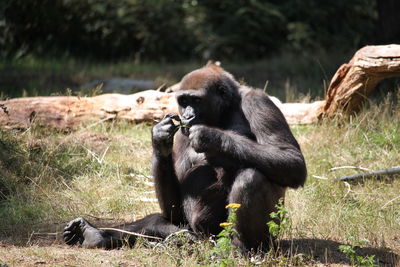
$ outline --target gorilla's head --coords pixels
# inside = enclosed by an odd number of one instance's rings
[[[180,90],[176,93],[176,97],[178,104],[182,124],[189,126],[196,124],[203,124],[211,126],[219,125],[224,118],[224,113],[238,104],[240,99],[238,91],[239,83],[235,80],[231,74],[225,71],[220,67],[214,64],[209,64],[204,67],[191,72],[184,76],[180,84]]]

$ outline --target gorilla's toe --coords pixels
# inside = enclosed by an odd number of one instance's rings
[[[66,227],[65,227],[62,235],[63,237],[64,242],[69,245],[73,245],[78,244],[76,243],[82,244],[84,240],[83,233],[83,228],[86,224],[86,221],[82,218],[76,218],[68,223]]]

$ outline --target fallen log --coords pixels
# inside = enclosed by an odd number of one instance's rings
[[[324,116],[331,117],[338,113],[352,114],[359,111],[364,101],[374,89],[381,80],[388,78],[400,76],[400,45],[393,45],[367,46],[357,51],[351,60],[348,63],[342,64],[333,77],[328,88],[323,109],[320,115]]]
[[[160,119],[167,113],[177,113],[177,106],[174,94],[175,89],[170,93],[149,90],[130,95],[114,94],[107,94],[91,97],[64,96],[17,98],[4,101],[0,101],[0,125],[9,128],[28,128],[33,122],[45,125],[49,125],[63,129],[73,129],[80,125],[89,121],[120,119],[136,122],[149,121]],[[306,104],[300,103],[286,103],[274,102],[281,110],[290,124],[304,124],[314,122],[323,117],[330,117],[340,112],[352,113],[359,110],[363,101],[374,88],[379,81],[386,78],[400,76],[400,45],[387,45],[385,46],[368,46],[360,49],[348,63],[342,65],[335,74],[329,86],[325,100]]]
[[[175,99],[175,93],[166,93],[153,90],[149,90],[130,95],[114,94],[107,94],[91,97],[63,96],[18,98],[5,101],[0,101],[0,124],[7,128],[27,128],[34,122],[41,125],[47,125],[62,129],[74,129],[79,126],[90,121],[120,119],[135,122],[151,121],[161,119],[166,113],[177,113],[178,111]],[[277,103],[290,124],[299,124],[310,123],[316,120],[317,109],[320,109],[321,101],[308,104],[297,103],[285,104]]]
[[[114,94],[107,94],[91,97],[63,96],[18,98],[5,101],[0,101],[0,116],[0,124],[8,128],[27,128],[34,122],[43,125],[53,126],[60,129],[74,129],[78,126],[89,121],[118,119],[136,122],[149,121],[162,118],[167,113],[172,112],[177,113],[177,106],[172,95],[152,90],[149,90],[130,95]]]

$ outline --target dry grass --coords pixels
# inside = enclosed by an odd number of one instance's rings
[[[113,251],[93,250],[65,247],[57,236],[37,233],[59,233],[67,221],[77,216],[83,216],[101,226],[139,218],[158,209],[150,176],[150,125],[112,124],[102,124],[70,133],[58,132],[36,127],[23,132],[0,132],[0,217],[0,264],[11,266],[30,266],[34,265],[57,266],[131,266],[146,265],[169,266],[173,265],[188,266],[211,264],[207,253],[213,245],[206,241],[180,246],[166,244],[155,246],[141,241],[134,249],[125,248]],[[319,265],[350,265],[348,258],[337,249],[340,244],[348,244],[354,240],[366,239],[370,242],[357,250],[358,255],[376,255],[381,265],[399,264],[400,246],[400,175],[379,179],[360,180],[354,183],[335,182],[334,178],[360,171],[352,169],[329,170],[333,167],[352,165],[373,170],[399,166],[400,158],[400,107],[386,102],[378,106],[374,106],[349,120],[337,119],[315,125],[293,126],[293,130],[302,147],[308,165],[309,177],[304,189],[288,190],[286,204],[292,223],[281,243],[282,250],[259,259],[248,259],[234,255],[237,265]]]

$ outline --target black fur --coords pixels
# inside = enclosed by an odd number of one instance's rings
[[[162,213],[150,215],[127,226],[121,227],[126,230],[164,238],[180,229],[187,228],[201,235],[218,234],[221,230],[219,223],[224,222],[228,215],[224,205],[238,202],[241,206],[237,213],[237,230],[239,234],[233,241],[235,245],[245,251],[253,249],[267,249],[271,240],[266,224],[270,219],[269,214],[275,210],[275,206],[284,195],[286,187],[296,188],[304,184],[306,177],[306,167],[299,145],[293,136],[283,115],[265,93],[238,84],[229,73],[216,66],[208,66],[185,75],[181,83],[181,89],[177,94],[181,122],[184,126],[179,131],[170,114],[152,128],[153,158],[153,171],[156,193]],[[67,226],[64,234],[67,244],[79,243],[89,247],[103,247],[108,248],[121,245],[125,235],[118,232],[98,230],[79,217]],[[129,236],[129,241],[132,245],[136,238]]]

